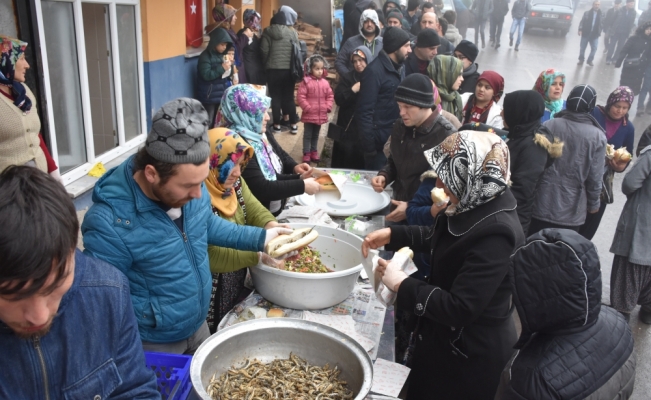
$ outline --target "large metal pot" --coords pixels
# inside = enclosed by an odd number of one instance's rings
[[[356,341],[341,332],[321,324],[297,319],[278,318],[253,320],[237,324],[216,333],[206,340],[196,351],[191,364],[191,377],[195,398],[210,400],[206,389],[214,373],[219,376],[234,366],[238,367],[247,359],[255,358],[265,363],[281,358],[288,358],[291,352],[313,365],[322,366],[328,364],[332,367],[337,366],[341,371],[340,378],[345,381],[353,392],[356,400],[364,399],[371,389],[373,376],[373,367],[370,357]]]
[[[319,237],[310,245],[320,252],[323,264],[336,272],[324,273],[301,273],[281,270],[260,264],[250,269],[255,288],[263,297],[273,303],[283,307],[301,310],[313,310],[331,307],[345,300],[353,289],[362,268],[362,256],[360,251],[363,239],[349,232],[324,226],[317,226],[313,228],[319,232]],[[293,228],[303,228],[314,226],[305,224],[288,224]]]

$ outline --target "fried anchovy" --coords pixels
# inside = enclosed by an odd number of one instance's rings
[[[238,368],[233,367],[219,377],[213,376],[206,390],[213,400],[274,400],[281,399],[304,400],[330,400],[353,399],[353,393],[347,386],[347,382],[337,379],[341,371],[336,366],[332,368],[327,364],[323,367],[313,366],[291,352],[290,357],[286,359],[277,359],[268,364],[263,363],[256,359],[245,361],[244,365]]]

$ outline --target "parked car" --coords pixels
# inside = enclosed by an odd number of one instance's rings
[[[525,25],[525,32],[532,28],[551,29],[565,37],[569,31],[572,23],[575,8],[573,0],[532,0],[531,6],[531,10]]]

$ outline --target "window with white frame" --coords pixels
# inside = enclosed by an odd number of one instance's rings
[[[53,157],[57,161],[65,184],[84,175],[98,162],[107,162],[136,147],[145,140],[144,80],[143,81],[139,0],[37,0],[36,5],[42,55],[47,106]]]

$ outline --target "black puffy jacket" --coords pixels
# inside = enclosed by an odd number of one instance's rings
[[[633,391],[635,372],[635,357],[631,330],[621,314],[611,308],[601,306],[602,287],[599,258],[594,244],[572,230],[546,229],[529,237],[526,244],[515,251],[511,258],[510,276],[514,302],[522,323],[522,334],[515,347],[519,350],[505,367],[495,400],[550,399],[628,399]]]

